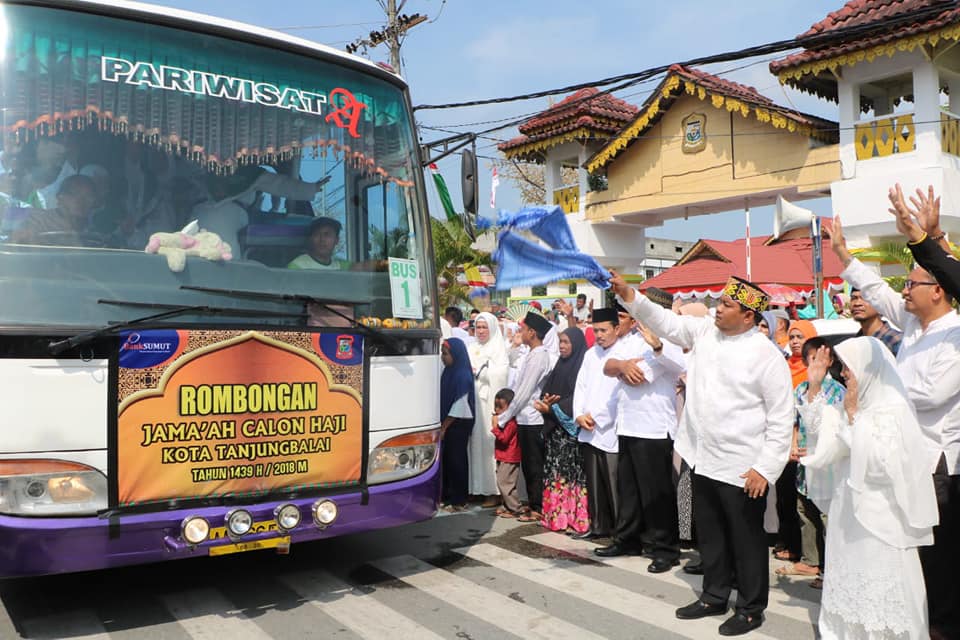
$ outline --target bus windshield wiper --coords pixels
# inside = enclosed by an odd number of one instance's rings
[[[51,354],[56,355],[70,349],[113,333],[154,321],[191,313],[211,315],[259,316],[280,317],[300,317],[304,315],[251,309],[241,309],[214,307],[207,305],[174,305],[159,303],[101,299],[97,303],[158,309],[164,309],[163,311],[127,321],[110,324],[60,340],[50,342],[48,348]]]
[[[360,323],[355,319],[335,309],[332,305],[351,305],[362,304],[358,301],[331,299],[325,299],[299,294],[285,294],[232,289],[214,288],[185,285],[181,285],[181,289],[239,297],[268,300],[308,303],[317,304],[326,310],[350,323],[350,326],[363,333],[379,337],[394,348],[399,348],[399,344],[394,337],[379,329]]]

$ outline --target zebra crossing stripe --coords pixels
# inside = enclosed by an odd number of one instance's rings
[[[350,585],[325,572],[305,572],[280,577],[279,581],[307,600],[310,604],[348,628],[360,637],[378,640],[395,636],[399,638],[405,637],[420,640],[441,640],[441,636],[401,614],[370,596],[357,594]]]
[[[215,589],[203,588],[204,589],[187,590],[165,595],[162,599],[166,607],[187,634],[197,640],[221,640],[226,637],[235,640],[270,640],[271,636],[241,612],[228,599]]]
[[[576,640],[601,639],[602,637],[585,629],[554,617],[547,613],[518,602],[452,573],[435,567],[410,556],[398,556],[374,561],[369,564],[446,603],[472,614],[479,612],[496,612],[484,620],[509,633],[516,633],[525,638],[537,638],[545,640],[571,639]]]
[[[668,630],[672,633],[684,638],[701,638],[705,635],[716,635],[718,627],[723,618],[712,618],[689,621],[679,621],[675,615],[676,607],[664,602],[563,568],[563,564],[574,567],[575,563],[554,559],[549,561],[530,558],[491,544],[484,543],[455,550],[456,552],[522,578],[529,580],[623,615]],[[751,637],[758,638],[773,638],[756,631]]]
[[[24,632],[24,636],[33,640],[50,640],[64,638],[71,638],[71,640],[109,640],[109,636],[102,623],[92,610],[74,610],[23,621],[21,626]]]
[[[701,576],[692,576],[672,571],[659,574],[651,574],[645,570],[650,560],[634,556],[624,556],[605,558],[598,557],[592,552],[596,545],[588,542],[573,540],[568,537],[554,533],[544,533],[522,538],[531,542],[620,569],[652,578],[674,585],[700,590],[701,584]],[[819,613],[819,603],[794,597],[780,590],[770,589],[767,613],[774,613],[804,623],[817,620]],[[776,578],[772,578],[770,582],[775,583]]]

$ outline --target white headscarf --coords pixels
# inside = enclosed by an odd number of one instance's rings
[[[479,338],[467,346],[474,369],[488,361],[507,362],[508,358],[507,354],[508,348],[500,330],[499,324],[495,316],[487,312],[482,312],[476,318],[476,322],[484,321],[487,325],[489,330],[489,339],[484,343],[480,343]]]
[[[551,327],[544,338],[543,344],[550,356],[550,361],[549,370],[553,369],[560,357],[559,350],[559,336],[556,326],[551,326]]]
[[[927,454],[915,414],[890,352],[879,340],[871,337],[847,339],[836,346],[836,353],[857,380],[857,411],[852,424],[846,428],[844,417],[832,407],[825,411],[815,455],[801,461],[815,468],[843,458],[845,447],[849,454],[849,475],[847,483],[852,491],[854,512],[857,519],[867,530],[891,546],[905,548],[932,544],[931,527],[938,523],[938,511],[932,477],[923,462]],[[831,438],[828,434],[835,430],[840,439]],[[827,434],[829,443],[822,440]]]

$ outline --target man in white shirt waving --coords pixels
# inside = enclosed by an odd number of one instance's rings
[[[609,281],[625,309],[657,335],[689,351],[686,403],[675,446],[679,454],[693,467],[694,516],[698,533],[704,574],[702,594],[698,600],[675,611],[679,619],[694,619],[726,613],[734,575],[739,586],[735,614],[719,626],[720,635],[742,635],[762,625],[769,589],[769,558],[763,520],[768,485],[776,482],[788,459],[795,413],[790,372],[781,352],[757,328],[763,311],[770,305],[768,295],[747,281],[730,278],[713,319],[678,316],[641,296],[616,273]]]
[[[595,550],[598,556],[620,555],[631,549],[642,548],[654,558],[647,570],[652,573],[663,573],[679,563],[679,528],[676,489],[672,476],[673,440],[677,430],[676,389],[678,377],[687,370],[682,349],[668,342],[664,343],[646,327],[640,326],[640,333],[621,338],[620,357],[607,359],[603,373],[619,380],[616,428],[619,444],[618,471],[619,511],[613,545]],[[620,314],[620,327],[634,323],[625,308]]]
[[[834,217],[830,244],[845,267],[841,277],[859,290],[864,298],[883,316],[899,327],[903,333],[896,359],[898,371],[916,412],[929,455],[926,462],[934,476],[939,508],[940,524],[934,528],[934,545],[919,548],[927,592],[931,638],[960,638],[960,591],[955,572],[960,563],[960,504],[955,496],[960,472],[960,318],[951,306],[952,298],[927,271],[919,267],[912,269],[901,295],[894,291],[879,276],[853,257],[847,249],[840,220]]]

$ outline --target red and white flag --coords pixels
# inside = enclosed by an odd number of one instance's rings
[[[497,167],[493,165],[492,172],[491,190],[490,207],[494,210],[496,207],[496,192],[499,185],[499,181]]]

